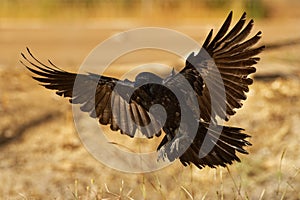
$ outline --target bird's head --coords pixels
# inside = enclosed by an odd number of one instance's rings
[[[161,84],[163,79],[155,74],[154,74],[150,72],[144,72],[140,73],[136,76],[135,81],[135,87],[139,87],[145,84],[150,84],[152,83]]]

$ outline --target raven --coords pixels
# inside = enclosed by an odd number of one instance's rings
[[[27,49],[30,59],[21,53],[24,60],[20,62],[34,74],[33,79],[41,83],[47,89],[56,90],[56,94],[68,98],[71,103],[81,105],[81,111],[89,112],[91,117],[98,118],[101,125],[110,125],[111,130],[118,131],[131,137],[135,137],[138,128],[146,138],[159,137],[164,131],[164,136],[157,149],[159,153],[159,158],[173,161],[179,158],[182,164],[186,166],[192,163],[201,169],[206,166],[214,168],[218,166],[225,166],[236,161],[240,162],[236,152],[248,154],[244,147],[252,144],[246,139],[251,136],[244,133],[244,129],[220,125],[218,117],[228,122],[230,116],[235,115],[235,109],[243,107],[241,101],[246,99],[246,94],[249,90],[248,86],[254,82],[248,76],[256,71],[254,66],[259,60],[258,54],[266,47],[253,47],[261,38],[261,31],[250,38],[248,38],[254,23],[252,19],[246,24],[246,13],[244,12],[234,27],[229,30],[232,19],[232,10],[217,33],[213,38],[213,28],[209,33],[198,54],[191,53],[186,60],[184,68],[177,73],[172,72],[170,76],[164,78],[149,72],[142,72],[135,77],[135,81],[126,80],[119,80],[115,78],[91,73],[83,74],[71,73],[57,67],[50,61],[48,66],[41,62]],[[166,114],[165,119],[159,113],[161,107],[154,107],[158,104],[164,107]],[[213,85],[217,88],[223,88],[224,98],[220,94],[221,89],[210,91],[209,84]],[[197,124],[194,134],[190,133],[190,126]],[[73,90],[76,81],[82,90]],[[181,99],[173,92],[172,87],[176,88]],[[214,106],[212,96],[219,97]],[[184,84],[180,77],[185,79],[189,85]],[[187,86],[193,89],[191,91],[186,88]],[[95,90],[90,86],[95,85]],[[193,95],[197,101],[193,101]],[[220,80],[216,74],[220,75]]]

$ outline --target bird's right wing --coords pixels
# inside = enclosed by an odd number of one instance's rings
[[[55,90],[58,95],[69,98],[69,101],[74,104],[81,104],[80,110],[89,113],[91,117],[99,119],[99,123],[103,125],[110,125],[111,130],[116,131],[120,130],[122,134],[125,134],[131,137],[135,136],[138,127],[145,127],[139,131],[148,138],[160,135],[160,125],[146,108],[142,104],[144,98],[152,98],[139,88],[134,88],[134,83],[128,80],[121,81],[115,78],[93,74],[78,74],[65,71],[57,67],[49,60],[50,66],[48,66],[41,62],[33,56],[31,52],[27,49],[31,60],[27,58],[23,53],[22,56],[26,63],[22,61],[21,62],[26,68],[36,75],[33,78],[42,84],[47,89]],[[133,95],[129,96],[131,92]],[[115,89],[116,85],[118,89]]]

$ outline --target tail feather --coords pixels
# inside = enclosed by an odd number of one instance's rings
[[[165,150],[164,154],[168,159],[168,160],[172,161],[179,157],[181,163],[185,166],[189,165],[192,163],[201,169],[206,166],[214,168],[217,166],[221,166],[225,167],[226,165],[231,164],[235,161],[240,162],[240,160],[236,153],[249,154],[244,148],[245,146],[249,146],[252,144],[246,140],[250,136],[242,132],[245,130],[241,128],[216,125],[210,128],[208,123],[200,122],[197,134],[191,143],[184,143],[184,137],[176,137],[171,140],[168,139],[167,134],[163,139],[161,143],[158,147],[158,151]],[[190,146],[186,149],[182,155],[179,151],[173,148],[174,144],[179,142],[182,145],[188,145]]]
[[[182,164],[186,166],[192,163],[201,169],[205,166],[208,166],[214,168],[217,166],[221,166],[225,167],[227,164],[231,164],[235,161],[240,162],[240,160],[236,154],[238,152],[244,154],[249,154],[244,148],[245,146],[249,146],[252,144],[246,140],[250,136],[244,133],[242,133],[243,129],[235,127],[222,126],[216,126],[218,131],[222,127],[220,135],[214,128],[209,128],[207,123],[200,123],[199,128],[197,134],[189,148],[180,156],[180,160]]]

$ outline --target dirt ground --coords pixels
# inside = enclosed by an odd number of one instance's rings
[[[113,26],[108,23],[90,21],[64,24],[18,21],[11,23],[2,23],[0,31],[0,178],[0,199],[99,199],[103,198],[114,199],[153,199],[300,199],[300,89],[300,46],[293,46],[265,52],[261,54],[262,61],[257,65],[258,75],[273,74],[279,75],[279,78],[267,80],[258,78],[251,87],[245,104],[230,121],[230,125],[242,127],[252,136],[250,140],[253,145],[247,149],[251,154],[240,156],[242,161],[226,168],[208,169],[199,170],[195,167],[184,167],[178,160],[170,166],[152,173],[138,174],[123,173],[109,168],[93,158],[83,146],[74,127],[72,109],[68,101],[41,87],[31,78],[29,73],[18,61],[21,57],[19,52],[25,52],[26,45],[43,61],[50,59],[60,67],[76,72],[83,60],[95,46],[113,34],[132,28],[148,25],[125,21],[120,21]],[[300,24],[300,19],[293,18],[276,21],[258,21],[255,30],[263,30],[263,43],[277,42],[299,37],[300,29],[296,24]],[[172,55],[163,55],[153,52],[143,56],[127,55],[114,65],[127,67],[112,68],[115,76],[119,76],[138,63],[156,61],[181,65],[172,60]],[[200,24],[161,25],[183,32],[201,43],[211,27],[217,27],[224,20],[216,19]]]

